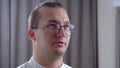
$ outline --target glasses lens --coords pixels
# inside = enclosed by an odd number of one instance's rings
[[[47,24],[47,28],[51,34],[57,34],[59,32],[60,26],[58,24],[52,23],[48,25]]]
[[[52,24],[47,25],[47,28],[50,34],[58,34],[62,26],[63,28],[64,26],[64,31],[66,35],[72,35],[74,33],[75,27],[74,25],[69,25],[59,26],[61,25],[54,23],[50,23]]]
[[[71,28],[68,30],[70,31],[65,34],[70,35],[74,34],[75,30],[75,26],[71,24],[69,28]]]

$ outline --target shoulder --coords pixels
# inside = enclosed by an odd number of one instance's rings
[[[18,68],[32,68],[32,65],[29,64],[29,62],[27,62],[17,67]]]

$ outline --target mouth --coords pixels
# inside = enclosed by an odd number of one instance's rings
[[[66,43],[64,42],[59,41],[57,42],[53,42],[53,45],[57,47],[62,47],[66,45]]]

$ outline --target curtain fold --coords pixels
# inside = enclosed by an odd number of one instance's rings
[[[39,3],[46,0],[0,0],[0,9],[1,7],[0,14],[0,68],[15,68],[25,62],[29,60],[32,55],[32,44],[30,40],[28,39],[27,34],[27,20],[30,13],[33,8]],[[71,23],[75,25],[76,26],[76,30],[74,34],[71,38],[70,47],[69,47],[64,59],[65,62],[70,65],[74,67],[72,68],[98,68],[98,62],[97,37],[97,4],[96,0],[54,0],[59,2],[60,2],[64,5],[67,10],[70,17]]]
[[[9,34],[10,32],[9,27],[10,29],[9,24],[10,26],[10,21],[9,16],[10,18],[9,7],[9,0],[0,0],[0,9],[1,7],[0,12],[0,68],[9,68],[10,64],[9,65],[10,61],[10,57],[9,59],[10,54],[9,50],[10,52],[9,46],[10,48],[10,42],[9,38],[10,38]]]

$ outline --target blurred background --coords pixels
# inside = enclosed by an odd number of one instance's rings
[[[32,55],[32,48],[31,41],[28,39],[27,34],[27,23],[28,17],[32,9],[38,4],[44,1],[57,1],[61,3],[66,9],[69,15],[72,24],[76,25],[76,30],[74,35],[72,35],[70,45],[64,59],[64,62],[68,64],[74,68],[119,68],[119,61],[120,63],[119,57],[120,33],[120,8],[120,1],[118,0],[0,0],[0,68],[15,68],[20,65],[29,60]]]

